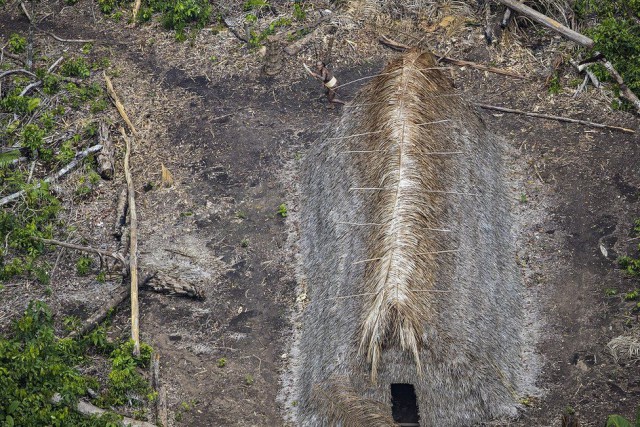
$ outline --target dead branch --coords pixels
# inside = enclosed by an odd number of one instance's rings
[[[133,354],[137,356],[140,354],[139,329],[138,285],[137,246],[137,217],[135,201],[135,189],[130,168],[131,142],[125,132],[124,128],[120,127],[120,131],[126,144],[126,149],[124,161],[124,168],[127,185],[130,224],[130,242],[129,249],[131,289],[131,302],[132,338],[134,342]]]
[[[106,410],[97,407],[83,400],[79,400],[76,407],[76,411],[84,415],[89,416],[99,416],[107,412]],[[123,417],[122,424],[126,427],[156,427],[155,425],[144,421],[135,420],[127,417]]]
[[[484,65],[468,61],[455,59],[446,57],[442,57],[441,61],[449,63],[460,66],[468,66],[477,69],[493,73],[507,76],[522,79],[527,79],[527,77],[521,75],[510,71]]]
[[[15,70],[10,70],[0,73],[0,78],[2,78],[8,75],[19,73],[21,73],[29,75],[29,76],[37,78],[37,76],[33,73],[25,69],[13,69]]]
[[[558,22],[516,0],[497,0],[498,2],[519,13],[526,16],[539,23],[561,34],[568,39],[588,48],[592,48],[594,44],[593,40],[573,30],[572,30]]]
[[[600,58],[602,63],[609,73],[619,85],[622,95],[633,104],[637,111],[640,111],[640,101],[636,95],[629,89],[622,78],[610,62],[604,58]]]
[[[6,51],[3,47],[1,50],[0,48],[0,60],[2,57],[6,57],[11,59],[22,64],[23,65],[25,65],[25,61],[18,55],[16,55]]]
[[[141,0],[136,0],[134,6],[132,15],[132,19],[135,24],[139,10],[141,6]]]
[[[42,81],[36,81],[26,86],[21,92],[19,96],[24,96],[33,89],[41,85],[42,83]]]
[[[205,296],[203,291],[193,284],[185,283],[162,272],[155,272],[146,277],[141,284],[141,288],[152,290],[155,292],[166,294],[186,297],[203,300]]]
[[[78,153],[77,152],[75,159],[62,169],[52,176],[45,178],[43,182],[49,183],[57,180],[75,168],[83,158],[87,157],[89,154],[93,153],[102,149],[102,145],[98,144]],[[0,207],[15,200],[25,194],[26,190],[22,190],[12,194],[1,199],[0,200]],[[39,188],[41,184],[39,182],[36,188]]]
[[[96,39],[64,39],[48,31],[43,30],[37,27],[35,27],[37,30],[53,38],[58,41],[68,43],[94,43]]]
[[[72,332],[66,337],[71,338],[80,337],[85,335],[97,327],[100,323],[106,319],[108,315],[128,298],[129,298],[129,288],[123,285],[113,296],[110,300],[100,306],[97,311],[84,322],[82,327],[78,330]]]
[[[40,238],[39,240],[46,244],[54,245],[76,250],[84,252],[93,253],[103,256],[109,257],[115,259],[119,261],[124,265],[126,265],[126,261],[122,254],[115,252],[101,249],[64,242],[52,239],[48,239]]]
[[[114,172],[114,147],[109,138],[109,133],[108,126],[102,120],[99,125],[99,134],[98,136],[99,142],[103,147],[97,157],[97,170],[103,179],[109,180],[113,178]]]
[[[151,385],[153,390],[157,392],[157,397],[155,401],[155,422],[162,426],[168,426],[168,417],[166,403],[166,388],[160,384],[160,356],[158,352],[154,351],[151,357]]]
[[[635,130],[616,126],[609,125],[565,117],[525,111],[503,107],[479,103],[475,103],[475,105],[481,108],[486,109],[509,113],[518,114],[552,120],[571,123],[580,124],[587,126],[615,130],[630,133],[635,133]]]
[[[123,234],[123,228],[126,222],[127,206],[128,206],[127,195],[127,189],[125,186],[122,190],[118,198],[116,210],[116,215],[113,232],[114,237],[120,238]]]
[[[65,56],[61,56],[49,67],[47,71],[48,73],[52,73],[63,60]]]
[[[518,74],[510,71],[484,65],[469,61],[455,59],[440,55],[434,52],[434,55],[440,57],[439,62],[443,61],[449,63],[460,66],[468,66],[473,68],[498,74],[522,79],[526,79],[527,77]],[[380,43],[395,50],[402,51],[411,49],[411,46],[395,41],[383,35],[379,39]]]
[[[109,77],[103,72],[106,84],[108,95],[109,93],[110,98],[116,107],[119,113],[127,125],[134,136],[137,136],[138,134],[135,128],[131,122],[124,108],[124,106],[119,99],[117,94],[114,89],[111,81]]]

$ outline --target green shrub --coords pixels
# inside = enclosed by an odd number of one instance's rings
[[[90,76],[90,70],[89,65],[84,58],[72,58],[65,61],[61,67],[60,72],[63,76],[85,78]]]
[[[636,22],[640,16],[640,0],[578,0],[574,5],[575,15],[584,20],[594,20],[598,23],[593,27],[586,30],[585,34],[594,40],[595,45],[592,53],[596,51],[601,52],[614,66],[630,89],[640,96],[640,25]],[[597,76],[605,82],[611,79],[603,66],[598,65],[593,68]]]
[[[138,371],[139,368],[148,368],[151,358],[152,348],[146,344],[141,343],[140,350],[140,356],[135,358],[132,354],[134,345],[133,340],[129,340],[121,345],[112,352],[110,356],[112,367],[108,377],[109,390],[103,402],[109,405],[121,405],[130,402],[137,406],[152,392],[148,382],[142,377]]]
[[[93,259],[87,256],[81,256],[78,260],[76,264],[76,271],[79,276],[85,276],[89,273],[91,268],[93,264]]]
[[[72,409],[79,397],[84,395],[88,387],[97,389],[97,382],[80,374],[76,368],[83,360],[83,348],[74,339],[59,339],[54,334],[52,313],[44,303],[37,301],[30,303],[22,318],[15,322],[12,335],[8,338],[0,337],[0,425],[9,427],[14,426],[46,426],[113,427],[121,419],[112,413],[99,418],[87,418],[77,413]],[[54,394],[60,398],[58,403],[51,402]]]
[[[14,53],[18,54],[24,52],[26,48],[27,44],[27,40],[23,37],[18,34],[14,33],[9,36],[9,50]]]

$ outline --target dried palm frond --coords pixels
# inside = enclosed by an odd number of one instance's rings
[[[364,398],[358,394],[350,384],[347,378],[334,376],[325,384],[317,384],[312,391],[312,395],[316,404],[321,407],[320,411],[329,419],[332,425],[340,425],[343,427],[386,427],[397,426],[390,413],[389,408],[376,401],[370,399]]]

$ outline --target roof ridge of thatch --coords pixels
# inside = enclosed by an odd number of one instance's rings
[[[424,159],[420,159],[423,142],[420,129],[416,124],[424,122],[424,106],[417,102],[424,86],[433,88],[433,84],[422,70],[429,69],[436,65],[431,53],[413,51],[392,62],[386,72],[378,77],[373,84],[378,90],[371,92],[376,98],[390,101],[372,107],[372,113],[367,112],[365,118],[374,117],[368,124],[372,131],[383,126],[386,131],[375,136],[380,145],[373,148],[385,151],[383,161],[377,162],[384,171],[378,174],[384,182],[379,183],[379,187],[388,193],[380,198],[378,215],[384,220],[377,239],[380,243],[372,257],[378,258],[374,267],[375,271],[365,282],[365,291],[373,295],[364,302],[364,317],[361,327],[360,354],[365,353],[371,368],[371,379],[375,383],[383,349],[391,341],[397,342],[403,350],[411,354],[419,376],[422,371],[419,354],[424,332],[424,321],[429,318],[427,299],[432,298],[424,292],[434,288],[434,276],[421,278],[422,282],[418,285],[412,276],[416,262],[433,264],[433,256],[417,260],[415,252],[409,249],[415,237],[412,232],[418,224],[425,222],[420,215],[420,200],[425,198],[424,174],[428,175],[429,168],[422,169]],[[431,194],[429,200],[440,200],[442,196]],[[426,73],[431,76],[442,71],[436,70]],[[421,293],[414,292],[419,288]]]

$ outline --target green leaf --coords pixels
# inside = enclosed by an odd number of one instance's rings
[[[35,98],[35,97],[29,99],[27,105],[27,109],[29,113],[33,112],[40,104],[41,101],[40,98]]]
[[[7,410],[7,413],[12,414],[15,412],[18,407],[19,407],[20,403],[19,401],[12,401]]]
[[[634,427],[629,420],[619,415],[610,415],[607,420],[606,427]]]
[[[8,415],[7,416],[5,420],[5,426],[8,427],[14,427],[14,420],[12,416]]]

